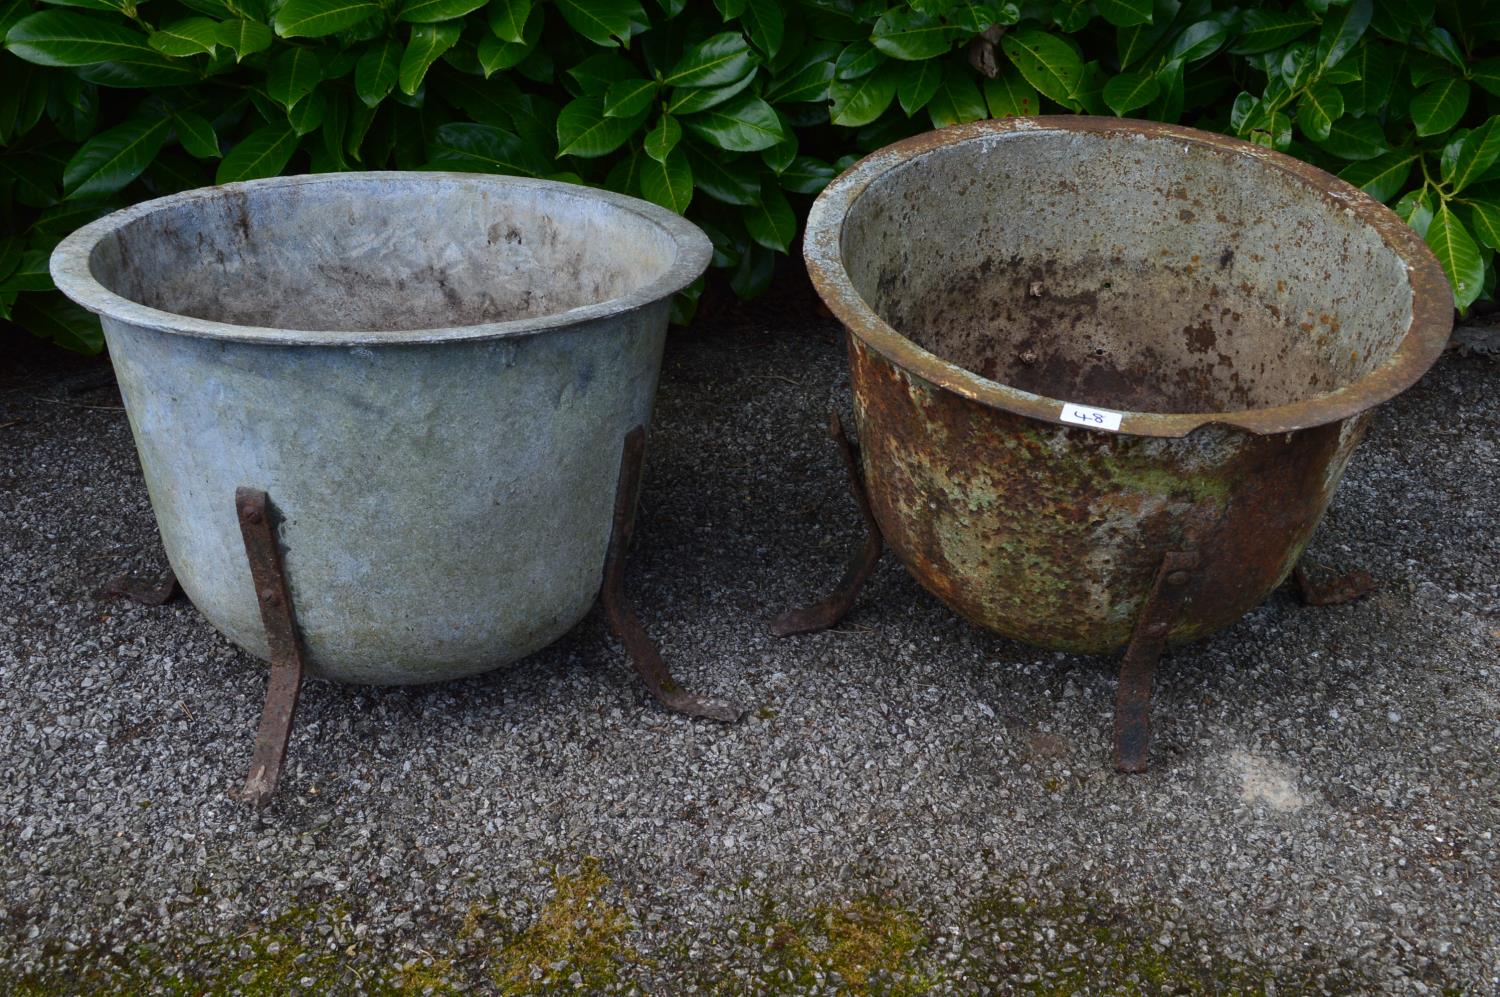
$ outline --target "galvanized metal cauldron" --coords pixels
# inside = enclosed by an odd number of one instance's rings
[[[1410,386],[1440,356],[1454,311],[1447,281],[1422,239],[1389,210],[1349,185],[1302,162],[1245,142],[1174,126],[1085,116],[982,121],[908,139],[874,153],[831,183],[812,208],[805,243],[806,262],[820,295],[846,327],[864,487],[879,532],[921,584],[971,621],[1036,646],[1102,654],[1138,638],[1154,592],[1181,588],[1174,610],[1153,615],[1148,635],[1183,642],[1232,624],[1286,578],[1313,533],[1375,406]],[[780,623],[782,632],[811,628],[807,618]]]
[[[672,297],[706,268],[712,246],[699,229],[669,211],[637,199],[572,185],[512,177],[433,173],[357,173],[277,178],[188,192],[130,207],[86,226],[56,248],[51,271],[61,291],[100,316],[170,565],[196,607],[234,642],[274,664],[290,662],[276,725],[282,749],[302,665],[326,678],[362,683],[423,683],[483,672],[537,651],[576,625],[600,595],[607,562],[627,541]]]

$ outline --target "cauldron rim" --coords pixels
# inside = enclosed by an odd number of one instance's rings
[[[73,232],[55,248],[49,265],[57,289],[93,313],[140,328],[200,338],[290,346],[402,346],[512,338],[613,318],[666,299],[696,280],[712,258],[712,244],[702,230],[676,213],[640,198],[560,181],[506,175],[445,171],[357,171],[337,173],[288,175],[205,187],[144,201],[106,215]],[[198,201],[214,201],[244,193],[328,184],[345,186],[373,182],[404,184],[487,184],[511,193],[535,192],[553,196],[600,201],[660,228],[674,244],[675,259],[658,277],[625,294],[544,315],[496,322],[412,329],[303,330],[218,321],[160,309],[130,299],[105,286],[93,273],[92,256],[103,239],[150,215]]]
[[[811,279],[823,301],[851,333],[899,368],[979,404],[1050,423],[1073,426],[1060,417],[1066,400],[1030,393],[983,376],[932,353],[886,323],[856,289],[844,265],[841,241],[843,227],[859,197],[880,178],[937,149],[985,138],[1017,133],[1057,133],[1135,136],[1176,141],[1255,160],[1290,177],[1356,215],[1404,262],[1412,295],[1411,320],[1395,353],[1369,373],[1335,390],[1282,405],[1227,412],[1161,413],[1121,410],[1121,435],[1180,438],[1208,425],[1225,425],[1261,435],[1274,435],[1338,422],[1381,404],[1413,385],[1441,355],[1453,328],[1453,307],[1449,281],[1423,239],[1389,208],[1352,185],[1306,162],[1240,139],[1181,126],[1131,119],[1076,115],[1053,115],[982,120],[910,137],[873,152],[851,166],[824,189],[810,211],[804,238],[804,256]]]

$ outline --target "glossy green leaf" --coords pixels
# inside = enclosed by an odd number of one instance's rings
[[[1500,202],[1474,199],[1465,202],[1469,212],[1470,231],[1486,246],[1491,249],[1500,250]]]
[[[289,110],[287,115],[288,123],[299,137],[316,131],[321,125],[326,113],[327,103],[326,93],[316,89]]]
[[[288,46],[273,58],[268,67],[266,79],[266,95],[289,110],[299,101],[313,90],[322,79],[322,70],[319,57],[311,48],[300,46]]]
[[[1442,165],[1442,179],[1454,193],[1460,192],[1484,176],[1500,157],[1500,115],[1471,130],[1460,142],[1456,156],[1451,159],[1444,155]]]
[[[219,184],[279,175],[284,170],[296,149],[299,138],[289,126],[282,124],[262,127],[241,140],[221,161],[214,181]]]
[[[437,23],[461,17],[485,5],[488,0],[406,0],[396,20],[413,23]]]
[[[740,17],[753,43],[768,58],[774,58],[780,49],[785,37],[785,23],[781,0],[748,0]]]
[[[679,214],[685,213],[692,199],[694,185],[693,174],[686,155],[680,151],[673,151],[662,161],[648,156],[642,157],[639,166],[639,187],[643,197]]]
[[[675,89],[666,103],[667,112],[675,115],[684,116],[700,112],[723,104],[747,90],[755,81],[757,74],[753,69],[738,81],[718,87]]]
[[[1389,148],[1384,132],[1375,118],[1353,119],[1346,116],[1333,122],[1326,138],[1318,142],[1319,148],[1342,159],[1351,160],[1367,160],[1383,155]]]
[[[1404,187],[1418,157],[1417,153],[1408,151],[1397,151],[1352,164],[1339,172],[1338,177],[1359,188],[1382,202],[1388,201]]]
[[[762,99],[751,94],[742,96],[728,103],[685,119],[684,126],[713,145],[729,151],[750,152],[767,148],[784,140],[786,136],[784,126],[773,108]]]
[[[1448,78],[1432,83],[1411,99],[1409,113],[1419,136],[1428,136],[1445,132],[1454,127],[1462,117],[1469,104],[1471,88],[1467,82],[1454,78]]]
[[[830,85],[835,75],[835,63],[829,59],[807,65],[790,76],[776,81],[766,94],[766,98],[776,104],[808,102],[822,102],[829,99]],[[919,68],[930,65],[930,63],[914,64]]]
[[[839,54],[835,63],[835,78],[839,80],[853,80],[868,74],[885,62],[885,56],[868,41],[860,40],[848,44]]]
[[[1271,51],[1301,37],[1320,25],[1319,19],[1305,10],[1279,11],[1259,9],[1243,11],[1239,32],[1229,49],[1231,53],[1245,55]]]
[[[1328,138],[1333,122],[1343,115],[1343,100],[1339,89],[1331,84],[1321,82],[1306,88],[1299,102],[1297,119],[1299,126],[1305,135],[1317,142]]]
[[[1370,23],[1373,11],[1373,0],[1351,0],[1346,4],[1331,11],[1324,20],[1320,30],[1315,52],[1315,63],[1320,70],[1335,66],[1354,48]]]
[[[1040,113],[1040,98],[1038,93],[1020,74],[1012,65],[1001,66],[997,76],[992,79],[986,78],[983,82],[983,89],[990,116],[997,118],[1013,116],[1031,116]]]
[[[1060,38],[1035,28],[1023,28],[1006,34],[1001,40],[1003,51],[1025,79],[1030,84],[1043,95],[1069,108],[1075,107],[1074,94],[1083,76],[1083,63],[1071,46]]]
[[[64,10],[46,10],[23,18],[12,27],[5,37],[5,48],[22,59],[44,66],[76,67],[136,57],[143,53],[155,54],[148,45],[147,36],[114,20]]]
[[[1492,94],[1500,96],[1500,56],[1494,56],[1479,61],[1470,68],[1470,77],[1473,82]]]
[[[1345,59],[1344,65],[1351,67],[1357,78],[1343,88],[1346,112],[1358,116],[1378,114],[1384,107],[1389,97],[1395,74],[1392,60],[1386,47],[1380,43],[1367,41]]]
[[[146,118],[138,116],[95,136],[78,149],[67,163],[63,172],[63,188],[68,199],[108,194],[122,189],[142,173],[160,150],[171,130],[171,119],[160,117]]]
[[[1229,24],[1223,16],[1216,16],[1191,24],[1174,40],[1167,53],[1167,59],[1179,59],[1186,63],[1199,61],[1212,55],[1227,42],[1229,35]]]
[[[487,21],[494,36],[502,41],[513,43],[521,43],[524,39],[527,25],[533,9],[533,0],[491,0],[487,8]]]
[[[1117,116],[1123,116],[1129,112],[1150,104],[1160,93],[1160,84],[1154,73],[1136,70],[1115,76],[1106,83],[1103,90],[1103,100]]]
[[[780,175],[779,180],[784,189],[800,194],[818,194],[837,174],[835,167],[825,162],[810,156],[798,155]]]
[[[605,92],[603,102],[603,111],[606,117],[634,117],[642,114],[649,109],[658,90],[658,84],[652,80],[637,80],[622,81],[612,84]]]
[[[218,43],[218,23],[206,17],[189,17],[164,26],[151,34],[148,41],[152,48],[168,56],[183,57],[213,52]]]
[[[428,154],[433,165],[444,169],[528,176],[540,176],[552,166],[514,132],[491,125],[463,122],[451,122],[437,127],[428,148]]]
[[[988,115],[988,110],[975,76],[967,66],[954,62],[949,62],[945,65],[942,79],[933,97],[927,105],[927,111],[934,127],[940,127],[982,119]]]
[[[274,23],[276,33],[283,37],[323,37],[351,27],[381,11],[380,5],[372,0],[287,0],[276,12]]]
[[[897,72],[890,67],[883,67],[876,71],[851,80],[835,79],[830,86],[831,111],[830,116],[833,124],[848,127],[859,127],[874,121],[883,114],[895,98],[897,87]]]
[[[28,250],[23,252],[19,261],[6,278],[0,282],[0,292],[41,291],[53,290],[54,286],[50,275],[48,263],[48,252],[44,250]]]
[[[759,196],[759,178],[753,161],[745,157],[726,156],[714,149],[700,149],[693,143],[684,142],[682,146],[688,156],[693,172],[696,188],[717,200],[727,204],[743,206],[753,204]]]
[[[534,36],[520,43],[503,41],[492,36],[481,39],[476,48],[476,55],[486,79],[497,72],[516,67],[527,59],[535,49],[540,37],[539,29]],[[540,25],[542,18],[534,15],[533,22]]]
[[[1150,23],[1153,18],[1153,7],[1152,0],[1096,0],[1096,6],[1101,16],[1112,24],[1118,27],[1129,27]]]
[[[781,189],[769,177],[762,183],[759,200],[745,209],[743,217],[747,232],[756,243],[779,252],[786,252],[796,235],[797,228],[795,214]]]
[[[450,23],[437,24],[424,24],[412,26],[411,36],[398,67],[398,85],[402,93],[411,95],[416,93],[432,64],[457,42],[461,31],[461,25]]]
[[[105,87],[121,89],[174,87],[195,84],[201,80],[202,76],[197,66],[189,60],[169,58],[148,48],[132,55],[78,68],[77,73],[81,79]]]
[[[742,79],[755,63],[755,57],[744,37],[736,32],[725,32],[713,36],[689,48],[676,63],[671,71],[662,80],[663,85],[673,87],[713,87],[725,85]]]
[[[654,127],[647,134],[643,143],[643,151],[651,158],[659,162],[664,161],[676,148],[682,137],[682,128],[676,119],[670,115],[664,114]]]
[[[570,27],[597,45],[612,47],[631,36],[633,26],[638,20],[644,20],[644,12],[636,0],[556,0],[556,7]]]
[[[603,98],[598,96],[585,96],[575,99],[563,107],[557,119],[556,130],[559,154],[577,156],[581,158],[593,158],[605,155],[617,149],[629,139],[643,118],[643,114],[636,117],[605,117]]]
[[[1401,197],[1393,207],[1397,215],[1419,234],[1425,236],[1434,214],[1434,203],[1431,194],[1424,188],[1411,191]]]
[[[179,111],[173,115],[173,125],[180,143],[185,151],[198,159],[220,158],[221,152],[217,136],[211,123],[201,115],[186,111]]]
[[[215,35],[217,42],[234,52],[237,60],[269,48],[275,37],[270,27],[262,23],[243,19],[234,19],[217,24]]]
[[[886,55],[899,60],[920,60],[931,59],[948,51],[960,33],[937,18],[918,13],[906,7],[896,6],[886,11],[875,23],[870,40],[873,46]]]
[[[1482,288],[1484,277],[1484,264],[1478,248],[1467,229],[1447,204],[1443,203],[1438,206],[1426,231],[1425,240],[1445,272],[1452,287],[1455,305],[1462,311],[1475,301]]]
[[[367,107],[373,108],[380,104],[396,85],[402,50],[400,43],[392,37],[374,42],[359,58],[356,64],[354,81],[356,94]]]
[[[903,111],[910,116],[927,105],[941,84],[943,68],[938,60],[924,60],[905,64],[899,68],[897,79],[897,95]]]

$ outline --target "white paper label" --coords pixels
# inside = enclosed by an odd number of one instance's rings
[[[1066,403],[1062,406],[1061,417],[1063,421],[1071,423],[1114,432],[1120,431],[1122,413],[1094,408],[1072,403]]]

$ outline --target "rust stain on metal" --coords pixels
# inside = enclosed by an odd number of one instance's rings
[[[1114,651],[1128,643],[1167,551],[1196,550],[1206,567],[1164,639],[1191,640],[1233,623],[1287,577],[1310,538],[1376,405],[1411,385],[1440,354],[1453,318],[1447,281],[1419,236],[1369,196],[1307,164],[1240,141],[1174,126],[1082,116],[977,122],[906,140],[870,155],[829,186],[811,214],[804,250],[816,289],[849,331],[848,351],[866,494],[884,540],[922,584],[970,621],[1035,645],[1085,653]],[[1073,426],[1062,418],[1065,402],[1108,409],[1120,417],[1118,433]]]
[[[1150,739],[1150,713],[1153,677],[1168,635],[1192,593],[1192,583],[1198,575],[1201,559],[1197,551],[1168,551],[1156,574],[1148,597],[1121,664],[1117,689],[1114,729],[1114,757],[1116,770],[1128,773],[1141,773],[1147,771]]]
[[[235,503],[247,557],[269,647],[270,672],[262,715],[245,786],[233,795],[258,807],[266,806],[276,791],[295,717],[304,670],[303,652],[293,616],[291,596],[278,545],[269,497],[265,491],[243,487],[236,490]]]

